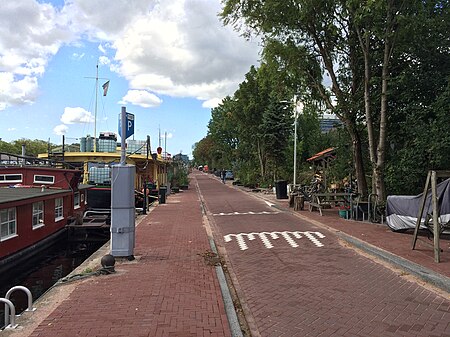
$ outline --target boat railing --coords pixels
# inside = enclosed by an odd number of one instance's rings
[[[64,161],[54,160],[42,158],[32,157],[0,152],[0,166],[4,167],[13,166],[36,166],[53,167],[76,168],[76,167],[69,163]]]

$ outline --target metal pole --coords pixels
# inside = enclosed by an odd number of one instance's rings
[[[121,159],[120,163],[121,165],[125,165],[126,161],[126,147],[125,143],[126,137],[126,107],[122,107],[121,110]]]
[[[294,172],[293,185],[295,191],[296,183],[296,164],[297,146],[297,110],[295,116],[294,134]]]
[[[297,95],[294,95],[294,112],[295,116],[294,131],[294,167],[293,186],[295,192],[296,184],[296,166],[297,146],[297,119],[298,115],[297,106]]]
[[[96,131],[97,111],[98,92],[98,62],[96,66],[96,71],[95,96],[95,104],[94,129],[94,152],[97,152],[96,141]]]
[[[164,149],[165,157],[164,157],[166,160],[167,156],[167,132],[165,131],[164,135],[165,135]]]

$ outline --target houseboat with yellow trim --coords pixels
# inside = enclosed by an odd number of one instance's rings
[[[85,184],[92,184],[96,186],[88,191],[88,207],[94,209],[102,209],[110,207],[110,197],[107,192],[110,193],[111,181],[111,166],[120,163],[121,157],[121,148],[117,141],[117,136],[111,132],[101,132],[99,138],[95,141],[93,137],[88,136],[82,138],[79,147],[80,151],[65,151],[64,143],[61,151],[50,151],[44,154],[39,154],[37,158],[50,159],[54,159],[71,164],[69,165],[82,171],[82,182]],[[168,182],[167,177],[168,167],[171,162],[170,158],[164,157],[161,155],[162,149],[158,148],[156,153],[152,153],[150,147],[150,140],[148,136],[146,141],[132,140],[128,139],[126,145],[126,163],[134,165],[136,169],[135,180],[135,189],[138,194],[143,192],[144,186],[149,189],[154,198],[161,186],[166,186]]]

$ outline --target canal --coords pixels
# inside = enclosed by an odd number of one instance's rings
[[[55,284],[61,278],[65,277],[86,260],[91,255],[108,241],[84,243],[70,242],[65,238],[36,256],[28,260],[27,263],[7,273],[0,274],[0,297],[4,297],[7,291],[13,287],[19,285],[27,287],[32,292],[34,302]],[[24,291],[14,291],[10,298],[16,309],[16,314],[20,313],[27,308],[27,299]],[[0,330],[4,325],[4,305],[0,303]]]

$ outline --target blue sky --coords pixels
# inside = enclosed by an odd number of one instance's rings
[[[191,156],[193,144],[205,136],[211,108],[215,106],[227,95],[232,95],[252,64],[258,64],[260,46],[257,41],[246,41],[229,27],[223,27],[217,15],[221,8],[220,0],[65,0],[19,0],[2,2],[0,9],[2,20],[0,27],[0,138],[6,142],[22,138],[47,140],[60,145],[64,133],[67,143],[77,142],[80,137],[94,134],[94,124],[98,135],[102,131],[117,132],[118,118],[122,106],[135,115],[135,139],[144,141],[149,134],[153,152],[159,144],[157,134],[166,135],[167,151],[172,154],[181,153]],[[97,113],[95,119],[95,80],[97,63],[99,71]],[[110,80],[108,94],[104,97],[101,85]]]

